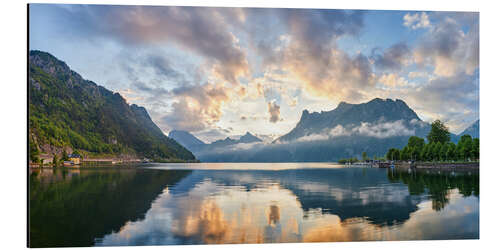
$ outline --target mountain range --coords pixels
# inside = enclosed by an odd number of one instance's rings
[[[30,156],[32,151],[61,154],[62,149],[75,149],[93,155],[127,155],[160,159],[192,161],[195,157],[202,161],[215,162],[267,162],[334,161],[346,157],[360,156],[363,151],[370,156],[383,156],[390,147],[402,148],[407,142],[409,137],[414,135],[425,138],[432,126],[420,119],[416,113],[402,100],[383,99],[377,98],[365,103],[353,104],[342,102],[334,109],[329,111],[311,112],[304,110],[296,126],[288,133],[268,144],[249,132],[237,139],[227,138],[207,144],[187,131],[176,130],[170,131],[168,138],[151,119],[145,108],[133,104],[129,105],[122,96],[83,78],[64,63],[48,53],[40,51],[29,51],[29,134]],[[451,134],[451,140],[456,143],[461,135],[467,134],[479,138],[479,120],[459,134]]]
[[[206,143],[197,138],[189,132],[180,130],[172,130],[168,136],[175,140],[188,149],[193,152],[197,152],[198,153],[206,151],[213,151],[222,148],[239,144],[257,143],[262,141],[261,139],[255,136],[249,132],[242,136],[238,139],[232,139],[229,137],[224,138],[226,139],[217,140],[211,143]]]
[[[29,134],[30,158],[37,152],[60,155],[63,149],[71,153],[74,149],[86,155],[105,156],[147,157],[155,159],[191,161],[196,159],[193,154],[174,140],[166,136],[162,131],[151,119],[145,108],[133,104],[129,105],[122,96],[83,78],[64,63],[48,53],[40,51],[29,51],[29,60],[28,90],[29,98]]]
[[[240,162],[319,161],[335,161],[344,157],[360,156],[362,152],[366,152],[370,156],[383,156],[390,147],[401,148],[405,146],[409,137],[414,135],[425,138],[431,128],[430,124],[423,121],[417,115],[403,100],[397,100],[376,98],[368,102],[359,104],[341,103],[332,111],[312,112],[304,110],[298,123],[290,132],[278,138],[270,144],[266,144],[248,132],[238,140],[228,138],[207,144],[185,131],[172,131],[169,135],[190,150],[202,161],[217,162],[231,161]],[[456,143],[462,134],[469,134],[473,137],[479,137],[479,120],[458,135],[450,133],[451,140]]]

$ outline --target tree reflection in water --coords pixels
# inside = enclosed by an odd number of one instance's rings
[[[65,171],[53,170],[34,171],[30,176],[30,246],[152,245],[233,243],[300,242],[383,240],[454,239],[476,239],[479,235],[479,176],[474,174],[409,172],[370,168],[302,168],[272,170],[252,169],[239,170],[236,163],[233,170],[94,169],[69,170]]]
[[[434,171],[420,170],[398,171],[387,169],[387,178],[392,182],[402,182],[408,186],[408,190],[410,194],[415,195],[428,194],[432,202],[432,208],[436,211],[442,210],[449,202],[449,198],[450,190],[454,189],[458,189],[460,194],[466,197],[473,195],[479,198],[479,174],[470,172]]]

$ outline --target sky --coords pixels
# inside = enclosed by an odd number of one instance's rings
[[[148,6],[77,5],[29,4],[29,46],[31,50],[40,50],[48,52],[65,62],[83,77],[120,94],[131,104],[144,105],[155,123],[166,133],[174,129],[189,131],[206,142],[245,134],[247,131],[264,138],[273,138],[288,133],[298,122],[303,110],[320,112],[334,109],[340,102],[363,103],[377,97],[403,100],[427,123],[439,118],[455,133],[459,133],[479,118],[479,14],[475,12],[389,11],[361,10],[238,8]]]

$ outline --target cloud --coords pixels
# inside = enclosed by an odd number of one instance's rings
[[[409,136],[415,134],[415,130],[409,128],[405,125],[403,120],[397,120],[399,121],[380,123],[373,124],[371,123],[361,123],[361,125],[356,127],[351,130],[355,133],[366,136],[380,138],[385,138],[397,136]]]
[[[302,136],[295,141],[302,142],[319,141],[331,139],[329,138],[331,137],[326,134],[309,134],[311,135]]]
[[[411,28],[412,29],[427,28],[431,26],[431,24],[428,16],[425,12],[421,12],[419,16],[419,13],[412,14],[408,13],[403,17],[404,23],[404,25]]]
[[[443,121],[449,126],[451,130],[456,132],[463,128],[468,124],[478,119],[479,115],[479,82],[478,75],[468,75],[463,72],[461,74],[450,77],[438,77],[429,81],[427,84],[412,90],[406,93],[406,100],[416,112],[432,120],[439,119]]]
[[[383,74],[383,75],[379,77],[378,81],[382,83],[386,86],[390,87],[394,87],[405,86],[409,84],[407,80],[405,78],[401,77],[396,74],[392,73],[388,74]]]
[[[156,54],[157,55],[148,55],[143,62],[142,62],[144,66],[148,67],[152,67],[157,75],[162,76],[166,78],[172,78],[178,80],[183,76],[178,72],[178,71],[174,69],[172,64],[165,56],[161,56]]]
[[[207,124],[202,110],[198,105],[192,106],[189,102],[187,98],[184,98],[172,104],[172,111],[168,114],[162,117],[161,124],[171,129],[191,131],[198,131],[206,128]]]
[[[191,65],[189,69],[184,72],[179,70],[180,66],[175,64],[169,59],[169,55],[157,50],[142,50],[138,51],[123,51],[114,57],[114,61],[121,71],[119,72],[129,80],[132,87],[144,94],[151,95],[157,97],[166,93],[168,87],[186,85],[193,81],[197,76],[196,66]]]
[[[390,47],[382,51],[382,53],[377,53],[379,49],[372,50],[371,60],[373,60],[376,67],[381,69],[400,70],[404,66],[408,65],[411,57],[411,50],[406,44],[401,42],[393,45]]]
[[[329,134],[330,137],[344,136],[349,135],[352,133],[350,132],[341,125],[337,125],[337,126],[330,130],[328,134]]]
[[[174,99],[175,100],[171,106],[172,110],[161,119],[162,123],[167,127],[171,129],[184,130],[193,132],[203,130],[219,121],[219,120],[222,115],[222,105],[230,101],[235,94],[232,89],[222,85],[208,84],[198,85],[184,86],[174,89],[170,92]]]
[[[280,119],[280,106],[274,101],[270,102],[268,102],[268,111],[270,115],[269,122],[274,123],[278,122]]]
[[[462,28],[463,24],[458,23],[455,19],[449,17],[445,17],[438,23],[422,38],[414,52],[414,58],[416,63],[423,66],[430,65],[434,67],[434,74],[446,77],[451,77],[464,72],[471,76],[479,66],[479,21],[477,15],[473,22],[468,23],[468,30],[466,33]]]
[[[291,125],[297,110],[305,108],[323,109],[341,101],[359,102],[378,97],[402,98],[427,119],[438,118],[457,125],[467,123],[478,118],[479,13],[449,12],[401,12],[404,25],[417,37],[415,41],[407,42],[390,39],[392,46],[388,47],[371,44],[376,49],[365,48],[363,53],[339,45],[343,38],[357,40],[354,45],[369,42],[364,35],[366,19],[375,20],[374,15],[365,15],[367,11],[296,9],[223,8],[83,5],[32,5],[30,16],[39,11],[44,28],[37,32],[45,34],[37,41],[56,41],[57,45],[47,47],[51,53],[62,52],[61,56],[78,69],[82,68],[72,54],[59,48],[86,45],[97,53],[109,53],[111,64],[101,68],[117,68],[99,83],[120,91],[127,99],[147,108],[155,122],[164,130],[176,128],[198,133],[214,129],[225,135],[217,126],[228,126],[230,121],[244,121],[246,127],[286,119]],[[273,133],[280,133],[286,125],[278,123]],[[101,67],[99,62],[88,71],[97,75],[95,68]],[[256,114],[267,106],[269,114]],[[92,64],[87,59],[84,68]]]
[[[274,42],[261,42],[258,47],[259,54],[263,57],[264,65],[268,67],[281,69],[298,79],[305,90],[314,95],[319,96],[351,100],[359,100],[365,96],[365,89],[375,84],[375,76],[368,58],[362,54],[350,55],[336,47],[336,41],[343,36],[354,36],[358,35],[363,26],[364,11],[316,10],[283,10],[280,14],[288,30],[287,34],[280,39],[278,43]]]
[[[90,5],[73,5],[57,9],[57,20],[64,23],[72,32],[71,36],[87,39],[97,39],[104,38],[113,40],[127,46],[143,47],[170,44],[190,51],[205,58],[206,62],[214,73],[223,80],[234,84],[238,82],[238,77],[249,75],[249,68],[245,51],[239,47],[238,40],[229,30],[229,23],[234,20],[225,20],[230,17],[229,12],[223,8],[180,7],[160,6],[122,6]]]
[[[398,121],[386,122],[380,122],[372,123],[362,122],[361,124],[354,126],[346,126],[338,125],[331,129],[324,130],[323,132],[318,133],[314,133],[303,136],[295,140],[297,142],[302,142],[321,141],[333,139],[336,137],[345,136],[364,136],[373,137],[381,139],[398,136],[410,136],[415,134],[415,129],[408,127],[403,120],[396,120]],[[410,124],[414,125],[417,123],[416,121]]]
[[[417,78],[428,78],[432,77],[426,72],[420,71],[412,71],[408,73],[408,77],[412,79]]]

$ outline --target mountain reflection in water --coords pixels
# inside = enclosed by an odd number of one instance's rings
[[[478,238],[478,175],[450,175],[410,174],[381,169],[339,168],[323,169],[290,169],[274,171],[262,170],[195,170],[188,176],[161,194],[153,204],[143,220],[128,223],[118,232],[110,234],[99,240],[98,245],[140,245],[229,243],[299,242],[381,240],[440,239]],[[419,186],[419,192],[413,190],[413,186]]]
[[[153,200],[134,198],[143,196],[119,196],[108,201],[100,198],[99,214],[113,218],[118,205],[123,206],[140,203],[144,206],[140,216],[122,216],[114,221],[116,225],[104,221],[94,222],[104,224],[99,232],[95,231],[91,236],[95,245],[157,245],[180,244],[246,243],[285,242],[315,242],[338,241],[443,239],[477,239],[479,235],[479,176],[474,174],[403,172],[372,168],[346,168],[321,164],[316,167],[296,167],[267,170],[266,164],[253,168],[240,168],[241,164],[227,164],[228,168],[205,169],[182,166],[172,168],[161,165],[152,169],[133,169],[135,178],[142,176],[144,182],[132,181],[126,182],[130,190],[144,185],[155,186],[149,190],[142,189],[144,197],[156,196]],[[110,192],[109,197],[124,190],[103,188],[102,192]],[[149,179],[159,183],[168,176],[160,190]],[[77,215],[84,216],[87,212],[74,209]],[[66,224],[76,219],[67,217]],[[85,211],[92,210],[92,206],[87,206]],[[40,226],[36,231],[47,230]]]

